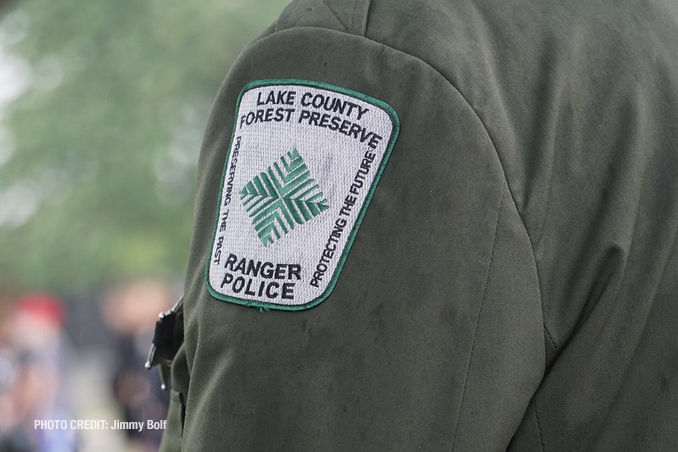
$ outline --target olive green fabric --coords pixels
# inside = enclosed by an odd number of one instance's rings
[[[292,3],[278,21],[244,51],[219,91],[201,152],[195,222],[185,292],[185,341],[173,368],[174,396],[161,451],[678,451],[678,253],[676,249],[678,217],[678,3],[655,1],[417,1],[411,0],[337,1],[304,0]],[[238,94],[247,83],[264,79],[295,79],[319,81],[362,93],[388,103],[399,116],[401,132],[332,295],[315,308],[298,312],[262,311],[217,300],[206,291],[205,272],[217,211],[224,162],[229,146]]]

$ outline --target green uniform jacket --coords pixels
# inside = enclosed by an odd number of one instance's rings
[[[161,451],[556,451],[678,451],[678,25],[678,3],[673,0],[449,0],[295,0],[278,21],[242,52],[219,92],[207,129],[200,159],[196,213],[185,293],[185,341],[173,365],[172,403]],[[270,79],[317,81],[376,99],[392,107],[400,124],[399,134],[331,294],[314,308],[295,311],[254,308],[220,300],[206,287],[205,268],[211,256],[225,163],[231,144],[239,94],[248,83]]]

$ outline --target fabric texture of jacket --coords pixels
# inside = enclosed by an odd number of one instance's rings
[[[161,451],[543,451],[678,451],[678,117],[678,3],[672,0],[579,0],[564,2],[541,0],[297,0],[239,56],[219,92],[206,131],[200,159],[195,223],[184,296],[185,341],[174,362],[172,402]],[[293,311],[252,307],[217,299],[207,286],[205,269],[212,253],[227,154],[231,148],[239,96],[246,85],[263,80],[301,80],[349,90],[386,104],[396,113],[400,131],[330,295],[315,307]]]

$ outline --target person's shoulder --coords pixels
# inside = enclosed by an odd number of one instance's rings
[[[367,0],[295,0],[288,5],[281,15],[275,25],[275,31],[281,31],[294,28],[307,27],[322,28],[364,36],[371,2]]]

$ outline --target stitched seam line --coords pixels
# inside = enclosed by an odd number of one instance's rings
[[[496,220],[490,259],[486,279],[484,286],[480,305],[473,336],[469,358],[467,363],[462,392],[462,398],[455,426],[453,437],[451,450],[453,451],[456,443],[457,434],[465,399],[467,384],[475,349],[475,345],[481,317],[485,301],[491,273],[492,271],[497,238],[499,221],[503,206],[503,194],[504,190],[502,188],[500,196],[500,202]]]
[[[348,28],[344,22],[343,22],[339,16],[332,8],[328,3],[327,0],[323,0],[323,3],[336,19],[344,28],[348,33],[352,34],[353,30]]]
[[[558,351],[558,348],[545,323],[544,321],[544,329],[550,342],[556,351]],[[542,309],[543,311],[543,308]]]
[[[558,348],[545,322],[542,291],[542,279],[540,269],[537,263],[534,243],[527,227],[523,213],[518,208],[515,197],[506,173],[504,162],[497,148],[495,141],[489,131],[483,119],[454,83],[435,67],[431,64],[419,57],[402,51],[366,37],[366,39],[412,57],[420,61],[429,67],[447,81],[450,85],[459,95],[474,114],[480,123],[493,148],[499,162],[504,180],[508,188],[509,193],[513,202],[529,241],[537,278],[540,302],[542,310],[542,325],[551,343],[557,352]]]
[[[537,264],[534,243],[527,227],[523,213],[518,208],[512,188],[507,176],[504,163],[493,138],[482,118],[456,85],[437,69],[426,61],[414,55],[407,54],[427,65],[447,81],[455,90],[474,114],[480,123],[488,138],[496,155],[502,170],[502,174],[510,195],[529,241],[537,278],[540,302],[542,310],[542,325],[549,339],[556,350],[558,349],[545,322],[544,313],[542,291],[542,281],[540,269]]]
[[[353,28],[353,31],[359,31],[361,37],[365,37],[367,29],[367,24],[369,16],[370,6],[370,0],[356,0],[354,4],[352,26],[355,27],[356,20],[360,20],[360,30],[356,30]],[[359,8],[359,5],[365,5],[365,8]]]
[[[546,451],[545,450],[545,447],[543,439],[541,423],[540,422],[537,410],[536,398],[535,397],[534,404],[534,412],[537,424],[538,430],[541,449],[542,452]]]
[[[293,23],[289,29],[296,27],[299,22],[310,12],[313,10],[311,9],[307,9],[301,16],[297,18],[297,20]]]

